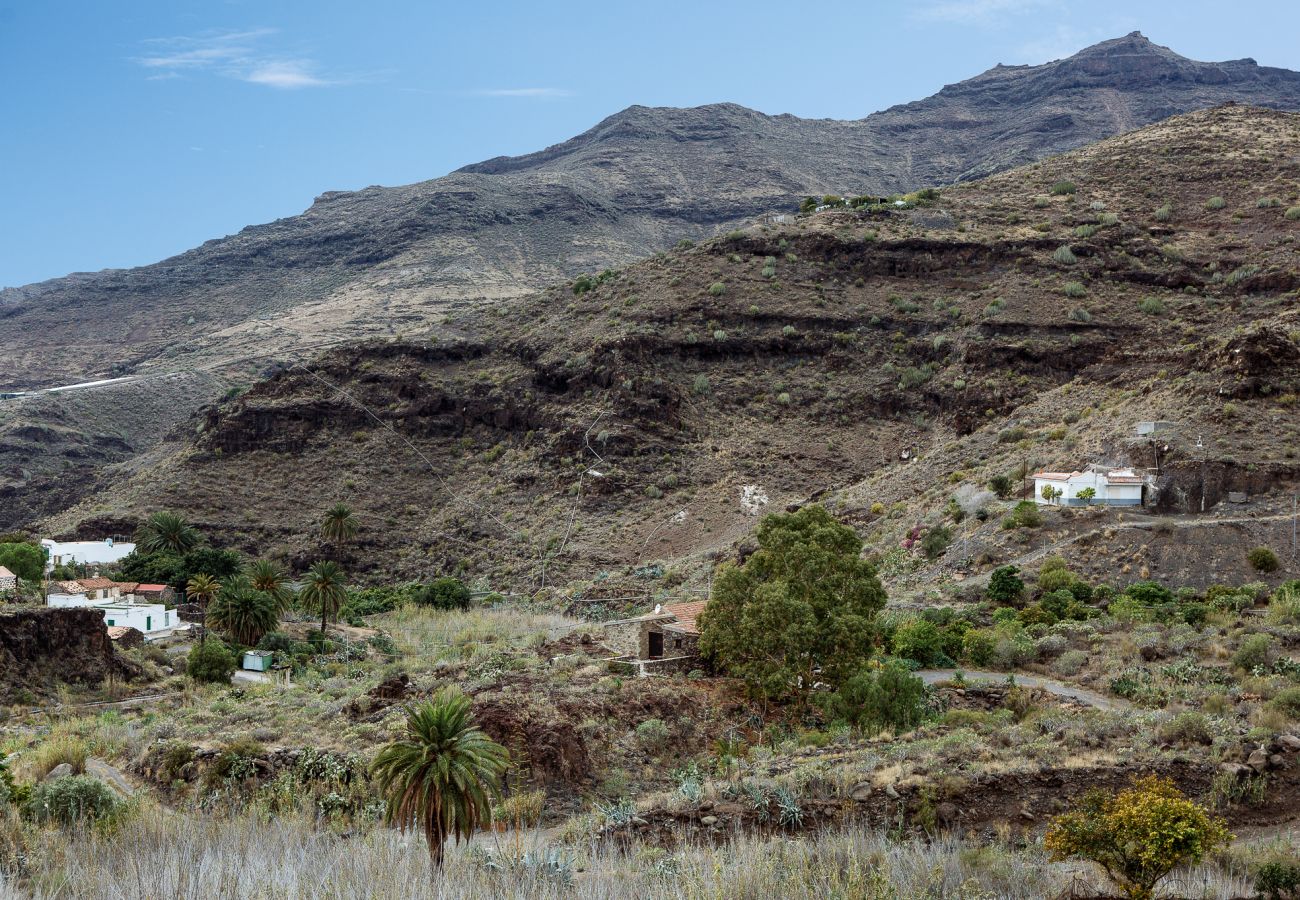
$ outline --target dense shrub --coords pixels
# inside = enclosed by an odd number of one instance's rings
[[[1023,580],[1019,576],[1020,569],[1015,566],[1004,566],[997,569],[992,573],[985,595],[992,601],[1001,605],[1017,604],[1023,596],[1025,587]]]
[[[467,586],[458,579],[450,576],[445,576],[436,579],[418,590],[415,595],[416,602],[422,605],[444,610],[458,609],[463,610],[468,608],[472,594]]]
[[[1254,634],[1243,639],[1237,650],[1232,657],[1232,663],[1234,667],[1250,672],[1257,668],[1265,669],[1271,664],[1273,656],[1273,642],[1271,636],[1264,634]]]
[[[670,732],[667,725],[660,719],[652,718],[639,723],[636,727],[635,732],[637,743],[644,751],[652,755],[656,755],[668,746]]]
[[[1015,482],[1010,476],[1003,474],[999,474],[990,478],[987,484],[988,488],[996,494],[999,499],[1009,499],[1013,494],[1015,487]]]
[[[1063,291],[1066,297],[1077,299],[1084,298],[1087,294],[1086,288],[1081,282],[1071,281],[1064,284]]]
[[[1043,844],[1054,859],[1083,858],[1097,863],[1119,885],[1130,900],[1147,900],[1154,896],[1156,885],[1178,866],[1195,864],[1231,839],[1224,822],[1181,794],[1170,780],[1154,776],[1137,780],[1132,787],[1113,795],[1097,789],[1086,794],[1074,809],[1052,820]]]
[[[1300,897],[1300,859],[1277,858],[1269,860],[1261,864],[1255,874],[1254,885],[1256,890],[1264,900],[1293,900]]]
[[[1003,521],[1003,527],[1008,529],[1019,528],[1033,528],[1041,526],[1043,521],[1041,512],[1035,502],[1031,500],[1023,500],[1016,504],[1012,511]]]
[[[995,658],[997,646],[997,635],[992,631],[980,629],[973,629],[966,632],[963,637],[962,650],[963,657],[971,664],[982,667],[990,665]]]
[[[1272,549],[1264,546],[1259,546],[1250,550],[1248,554],[1248,560],[1253,569],[1262,573],[1270,573],[1276,571],[1280,565],[1279,557]]]
[[[940,525],[928,529],[921,541],[921,550],[928,559],[936,559],[941,556],[952,542],[953,536],[950,528]]]
[[[257,645],[257,649],[267,651],[287,653],[291,651],[294,643],[292,638],[283,632],[279,631],[272,631],[263,636]]]
[[[1073,182],[1066,180],[1062,180],[1053,184],[1050,189],[1051,195],[1071,195],[1077,193],[1077,187]]]
[[[838,690],[827,696],[823,702],[828,716],[835,720],[844,722],[863,732],[870,733],[886,728],[900,731],[912,728],[921,723],[927,715],[927,690],[921,679],[913,675],[900,663],[891,662],[882,666],[869,668],[847,680]]]
[[[207,683],[229,683],[232,675],[237,667],[237,663],[234,653],[221,641],[210,636],[206,641],[192,648],[187,657],[186,668],[187,674],[196,681]]]
[[[945,651],[944,638],[939,628],[933,623],[924,619],[914,619],[902,624],[895,630],[891,640],[891,648],[894,655],[914,661],[922,667],[935,668],[951,666],[953,662]]]
[[[1165,307],[1162,301],[1156,297],[1146,297],[1139,302],[1139,310],[1144,313],[1151,315],[1159,315],[1164,313]]]
[[[109,787],[91,776],[75,775],[47,781],[33,788],[27,804],[28,814],[37,822],[68,826],[95,821],[116,811],[120,801]]]
[[[1214,741],[1208,720],[1204,714],[1194,711],[1185,711],[1177,714],[1171,719],[1161,724],[1158,729],[1160,739],[1169,743],[1185,745],[1209,745]]]

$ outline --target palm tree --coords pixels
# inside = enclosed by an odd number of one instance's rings
[[[154,513],[137,528],[134,538],[138,547],[146,553],[167,552],[183,555],[197,546],[201,539],[199,532],[178,515],[167,511],[160,511]]]
[[[456,691],[445,691],[436,698],[406,709],[405,736],[382,747],[372,764],[372,771],[386,799],[386,822],[404,830],[422,828],[435,870],[442,867],[446,837],[453,834],[458,842],[468,839],[477,828],[492,821],[491,799],[508,764],[507,749],[489,739],[474,722],[469,699]]]
[[[346,600],[346,581],[344,573],[340,566],[332,561],[326,560],[317,562],[307,571],[305,583],[300,593],[301,600],[310,607],[319,607],[321,614],[321,632],[323,637],[328,619],[336,616]]]
[[[279,621],[279,608],[272,595],[257,589],[247,578],[238,578],[226,584],[208,610],[207,619],[212,626],[226,632],[234,641],[247,646],[255,646],[267,632],[274,630]]]
[[[333,543],[336,547],[337,555],[341,557],[343,547],[349,542],[356,537],[359,530],[359,524],[352,511],[346,504],[340,502],[328,509],[321,523],[321,532],[324,539]]]
[[[205,643],[207,627],[206,617],[207,605],[221,590],[221,583],[211,576],[206,574],[196,574],[190,578],[186,586],[186,596],[197,600],[201,606],[203,625],[200,643]]]
[[[284,571],[274,563],[268,560],[258,560],[248,567],[248,579],[254,589],[268,595],[274,600],[279,611],[283,612],[291,605],[293,594]]]

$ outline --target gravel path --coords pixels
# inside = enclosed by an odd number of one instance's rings
[[[1125,709],[1129,705],[1122,700],[1111,698],[1090,690],[1055,680],[1029,674],[945,669],[926,669],[914,673],[928,685],[951,680],[959,670],[967,683],[1002,683],[1012,675],[1019,686],[1045,690],[1057,696],[1104,710]]]

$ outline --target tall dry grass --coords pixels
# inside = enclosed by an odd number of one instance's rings
[[[1091,879],[1082,866],[1049,863],[1038,850],[973,845],[954,838],[898,841],[879,831],[854,827],[804,837],[778,838],[736,836],[716,847],[694,847],[674,852],[644,847],[627,850],[596,846],[559,851],[547,846],[545,834],[534,832],[521,836],[480,835],[471,846],[450,850],[445,871],[434,877],[421,839],[380,828],[346,837],[293,817],[267,820],[251,814],[212,817],[147,806],[111,833],[42,831],[29,856],[27,874],[20,880],[0,878],[0,900],[74,898],[216,900],[326,898],[573,898],[589,900],[732,898],[738,900],[852,898],[871,900],[961,898],[965,900],[1026,900],[1057,895],[1071,885],[1087,886]],[[1248,882],[1205,868],[1179,878],[1179,895],[1213,900],[1250,894]],[[566,875],[527,861],[560,860]]]

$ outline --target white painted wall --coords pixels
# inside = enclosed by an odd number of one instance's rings
[[[58,542],[51,539],[44,539],[40,542],[47,552],[47,572],[57,565],[75,563],[94,565],[105,565],[118,562],[136,549],[134,543],[103,541]]]

